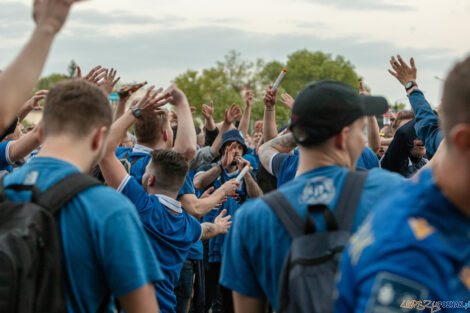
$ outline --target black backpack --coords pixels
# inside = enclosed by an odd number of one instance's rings
[[[278,295],[279,307],[277,313],[324,313],[333,312],[333,295],[335,278],[342,252],[348,241],[354,217],[367,176],[367,171],[351,171],[347,175],[339,198],[334,213],[324,204],[310,205],[307,210],[307,219],[302,218],[292,206],[282,193],[276,190],[263,197],[264,201],[269,205],[289,234],[292,239],[292,243],[288,254],[284,262],[280,278]],[[327,226],[327,232],[315,232],[315,225],[311,216],[313,212],[322,212]]]
[[[139,155],[135,156],[133,160],[129,161],[128,159],[130,155],[127,151],[126,154],[119,160],[124,167],[127,173],[130,175],[132,166],[140,159],[144,157],[144,155]],[[100,168],[97,164],[92,170],[90,174],[90,176],[91,176],[99,180],[100,182],[105,183],[105,180],[103,176]]]
[[[2,178],[0,182],[0,312],[23,313],[46,313],[67,312],[64,291],[64,283],[66,278],[62,264],[62,250],[60,232],[53,215],[69,201],[82,191],[101,183],[86,174],[74,173],[55,184],[42,194],[35,185],[12,185],[4,187]],[[25,191],[31,192],[32,196],[29,202],[13,202],[8,200],[5,192],[6,190]],[[109,302],[109,298],[104,300],[99,310],[103,311]]]

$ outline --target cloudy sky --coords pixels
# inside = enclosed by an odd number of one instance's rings
[[[418,82],[433,105],[439,104],[443,78],[454,63],[470,53],[470,0],[417,0],[413,1],[391,0],[179,0],[166,1],[146,0],[90,0],[75,5],[65,27],[56,39],[43,74],[65,71],[70,60],[74,59],[85,71],[98,64],[116,68],[123,82],[147,80],[160,86],[167,86],[174,77],[188,69],[197,70],[212,66],[230,50],[234,49],[241,52],[244,59],[253,61],[257,59],[285,61],[287,55],[299,49],[320,50],[334,55],[341,54],[354,64],[374,93],[386,96],[390,102],[405,101],[403,88],[386,71],[389,67],[388,61],[391,55],[399,53],[406,58],[414,56],[418,67]],[[30,0],[2,0],[0,14],[0,68],[4,68],[17,54],[33,29],[33,23],[30,17]]]

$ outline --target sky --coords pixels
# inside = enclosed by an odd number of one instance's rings
[[[436,0],[395,1],[375,0],[178,0],[167,1],[145,0],[88,0],[74,5],[66,24],[56,39],[43,72],[43,76],[53,73],[65,73],[70,60],[75,60],[85,73],[96,65],[116,68],[122,82],[144,81],[164,87],[168,86],[173,78],[189,69],[198,70],[212,66],[231,50],[239,51],[244,59],[251,61],[261,58],[267,61],[277,60],[284,62],[289,54],[300,49],[318,50],[334,55],[342,55],[354,65],[374,94],[385,96],[390,103],[407,101],[403,87],[387,71],[390,57],[399,53],[406,59],[414,56],[418,70],[418,83],[432,105],[439,105],[443,80],[454,63],[469,55],[470,21],[470,0],[450,0],[445,2]],[[16,56],[30,35],[34,27],[30,14],[31,0],[2,0],[0,14],[0,68],[5,68]]]

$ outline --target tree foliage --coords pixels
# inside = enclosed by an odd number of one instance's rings
[[[225,56],[223,61],[218,61],[215,66],[200,71],[188,70],[176,77],[174,81],[186,94],[191,105],[196,107],[200,114],[202,103],[208,104],[211,98],[214,102],[214,119],[219,122],[223,117],[225,109],[232,103],[238,103],[243,109],[243,90],[248,87],[255,92],[255,102],[252,109],[251,119],[256,120],[263,119],[264,106],[263,99],[266,87],[273,83],[283,68],[287,68],[287,73],[279,88],[279,95],[286,92],[294,97],[305,86],[309,83],[317,80],[326,79],[339,80],[358,90],[357,81],[358,77],[352,64],[341,56],[333,58],[331,54],[326,54],[319,51],[313,52],[303,49],[288,55],[286,64],[276,60],[266,63],[260,59],[253,62],[242,59],[239,52],[231,51]],[[289,118],[290,111],[278,100],[276,114],[279,124],[285,124]]]

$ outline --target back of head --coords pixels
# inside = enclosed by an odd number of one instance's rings
[[[442,105],[442,126],[445,136],[449,139],[453,128],[459,124],[465,124],[470,125],[470,57],[467,57],[465,60],[455,65],[453,69],[450,72],[445,82],[444,87]],[[451,140],[447,140],[447,142],[451,142]]]
[[[405,124],[406,123],[415,118],[414,113],[411,111],[401,111],[397,113],[395,121],[393,123],[392,127],[394,131],[395,131]]]
[[[50,90],[45,103],[43,115],[44,127],[44,136],[55,135],[69,135],[77,138],[81,138],[89,134],[95,129],[105,126],[109,129],[112,122],[112,109],[106,97],[100,88],[83,80],[69,80],[60,83]]]
[[[157,143],[160,139],[162,135],[164,122],[165,122],[166,116],[162,114],[154,115],[156,114],[147,114],[143,115],[141,119],[137,120],[134,126],[134,130],[137,141],[140,144],[146,144],[151,145]]]
[[[153,150],[151,153],[152,158],[150,166],[152,174],[155,176],[155,185],[159,190],[166,191],[173,193],[177,193],[181,189],[188,171],[188,164],[184,156],[181,154],[172,150]]]

